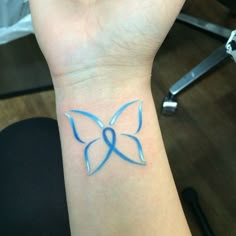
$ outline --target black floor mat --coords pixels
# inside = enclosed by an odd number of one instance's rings
[[[18,235],[31,236],[45,235],[46,236],[70,236],[69,224],[66,200],[63,173],[61,149],[57,121],[45,118],[33,118],[16,123],[6,128],[0,132],[0,184],[1,188],[0,193],[0,235],[14,236]]]

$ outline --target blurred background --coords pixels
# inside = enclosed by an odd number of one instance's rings
[[[152,89],[165,145],[174,177],[179,193],[186,187],[191,186],[197,190],[199,197],[199,201],[216,235],[236,236],[236,64],[230,59],[225,61],[184,92],[178,97],[179,105],[178,111],[172,116],[165,116],[161,114],[161,110],[163,98],[168,94],[169,87],[181,77],[211,53],[215,49],[225,42],[221,38],[181,23],[176,22],[167,37],[156,56],[153,66],[152,83]],[[15,122],[32,117],[50,117],[56,119],[54,94],[47,65],[33,35],[31,35],[0,46],[0,130]],[[221,25],[231,29],[236,29],[236,16],[216,0],[188,0],[183,8],[183,12]],[[202,234],[191,210],[184,201],[183,205],[193,236],[201,236]]]

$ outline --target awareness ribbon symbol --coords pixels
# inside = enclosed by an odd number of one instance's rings
[[[102,139],[98,138],[93,140],[87,144],[84,150],[84,156],[88,175],[92,175],[99,171],[109,158],[111,157],[112,153],[114,153],[118,156],[124,160],[137,165],[145,165],[146,163],[145,159],[144,159],[142,147],[140,142],[136,136],[129,134],[122,134],[120,135],[125,136],[133,140],[136,145],[138,150],[138,154],[141,161],[142,162],[138,162],[133,160],[124,154],[116,147],[117,135],[114,129],[111,127],[105,127],[102,121],[97,117],[90,113],[84,111],[76,110],[71,110],[71,112],[77,113],[88,117],[97,123],[102,129],[102,138],[104,142],[107,146],[108,150],[105,157],[101,163],[92,171],[91,170],[90,162],[89,151],[95,142],[96,142]],[[109,123],[110,126],[112,126],[116,121],[123,111],[129,106],[139,101],[133,101],[128,103],[127,103],[120,108],[114,115]],[[79,136],[76,130],[75,123],[72,117],[68,113],[64,113],[69,119],[75,137],[80,143],[86,144]],[[142,104],[140,104],[138,114],[139,121],[138,128],[135,134],[139,132],[142,126]]]

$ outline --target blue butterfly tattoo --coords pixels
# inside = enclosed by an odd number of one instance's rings
[[[109,159],[113,153],[117,156],[126,161],[132,164],[141,165],[147,164],[144,158],[142,146],[139,140],[135,135],[141,130],[142,126],[142,102],[135,100],[125,104],[117,110],[110,120],[108,127],[96,116],[86,111],[78,110],[70,110],[71,113],[76,113],[88,118],[97,124],[100,129],[101,127],[101,137],[94,139],[89,142],[85,142],[79,135],[76,129],[75,122],[73,118],[69,113],[65,113],[69,120],[73,133],[73,134],[77,141],[84,145],[85,145],[84,152],[84,157],[88,175],[92,175],[99,171]],[[133,134],[122,133],[117,135],[117,134],[113,127],[117,120],[122,114],[126,109],[135,103],[139,103],[138,110],[138,126],[136,132]],[[135,161],[130,157],[126,156],[122,151],[118,149],[116,144],[117,142],[117,136],[121,137],[123,136],[127,137],[136,144],[140,161]],[[108,150],[104,158],[101,162],[96,168],[92,169],[91,166],[91,158],[89,154],[90,149],[92,149],[94,144],[100,141],[104,142],[108,149]]]

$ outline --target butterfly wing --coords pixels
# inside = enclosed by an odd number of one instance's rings
[[[137,148],[138,152],[138,156],[140,160],[141,161],[137,164],[142,164],[142,165],[146,164],[146,160],[145,162],[143,151],[142,146],[138,138],[133,135],[126,134],[122,134],[122,136],[126,136],[127,137],[134,142]]]
[[[92,175],[99,171],[107,161],[110,158],[112,150],[108,150],[108,151],[105,156],[99,152],[90,152],[95,150],[100,146],[98,145],[102,145],[101,141],[101,138],[97,138],[99,139],[96,139],[87,144],[84,150],[84,156],[88,175]],[[94,160],[94,158],[97,159],[99,158],[101,160]],[[98,156],[97,154],[99,153],[100,155]],[[97,161],[97,165],[96,163]]]
[[[104,127],[104,126],[103,122],[96,116],[91,113],[85,111],[79,110],[70,110],[70,112],[65,113],[65,114],[69,120],[74,136],[78,142],[83,143],[83,144],[88,143],[84,140],[87,138],[88,139],[88,137],[86,137],[82,139],[80,134],[79,133],[79,128],[83,128],[84,128],[86,132],[86,127],[80,127],[78,126],[80,125],[75,123],[77,123],[76,121],[78,120],[78,124],[80,118],[82,115],[83,119],[83,123],[86,123],[91,122],[97,126],[96,128],[98,127],[101,129],[94,129],[94,132],[92,133],[96,133],[92,136],[95,136],[92,140],[96,139],[99,135],[100,137],[100,132],[97,132]],[[89,137],[89,138],[91,141],[91,137]],[[76,116],[76,115],[80,115],[80,116]],[[82,133],[87,133],[85,132],[84,132]],[[86,136],[86,134],[83,135]],[[84,124],[82,125],[84,126]]]
[[[133,127],[130,128],[131,133],[137,134],[141,129],[142,127],[142,108],[143,102],[138,100],[134,100],[125,104],[117,110],[110,120],[109,125],[114,126],[114,125],[119,126],[121,126],[127,122],[127,118],[129,120],[129,124],[131,123],[131,126]],[[128,133],[126,129],[125,133]],[[122,128],[118,128],[121,130],[122,131]],[[130,122],[130,116],[131,118],[131,122]],[[131,131],[133,128],[135,130]],[[120,123],[121,123],[121,125],[117,124]],[[136,107],[134,106],[135,104],[136,106]],[[133,112],[132,113],[132,114],[129,113]],[[124,133],[123,132],[119,132],[122,133]]]
[[[138,138],[133,135],[125,134],[123,134],[119,136],[119,143],[114,150],[114,151],[118,157],[119,156],[122,159],[132,164],[141,165],[145,165],[146,163],[143,152],[142,146]],[[124,142],[129,148],[124,151],[122,150],[124,150],[122,147]]]

